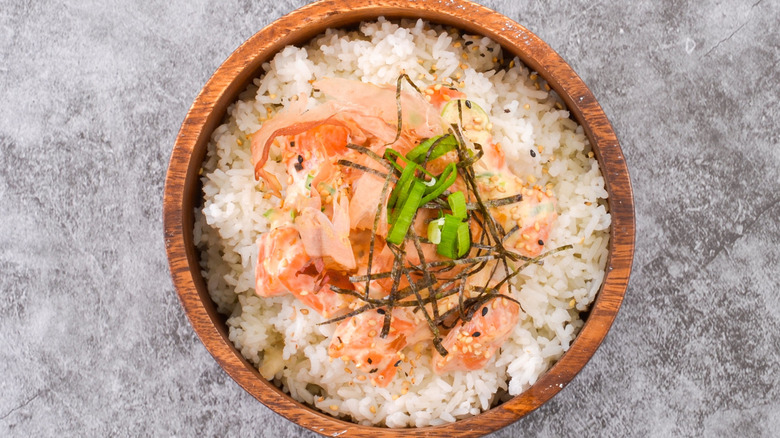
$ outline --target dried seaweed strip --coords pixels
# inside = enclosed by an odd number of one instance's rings
[[[425,258],[419,239],[415,232],[411,228],[408,232],[412,240],[417,251],[420,262],[424,267],[427,264]],[[434,318],[438,318],[438,303],[435,299],[431,302]],[[423,270],[423,278],[429,281],[432,281],[430,271],[426,269],[427,270]],[[429,287],[429,292],[433,292],[430,289]]]
[[[392,171],[395,171],[395,169],[390,162],[370,149],[369,148],[351,143],[349,143],[345,146],[348,148],[364,154],[368,156],[373,159],[386,168]]]
[[[487,207],[491,208],[503,206],[521,202],[523,198],[523,194],[517,194],[511,196],[483,201],[483,204]],[[467,203],[467,210],[478,210],[480,206],[476,203]]]
[[[438,351],[441,356],[445,356],[449,353],[442,345],[440,333],[437,324],[434,322],[421,302],[422,298],[417,288],[413,286],[413,281],[408,270],[403,269],[405,275],[412,286],[412,290],[420,305],[423,315],[431,330],[434,336],[433,339],[434,348]]]
[[[371,310],[376,307],[371,304],[366,304],[366,305],[345,314],[328,320],[317,324],[318,325],[322,325],[340,322],[347,319],[360,314],[366,311]]]
[[[376,237],[376,233],[385,203],[392,173],[388,173],[386,176],[377,207],[374,220],[373,222],[369,246],[369,251],[367,263],[367,271],[368,276],[366,280],[365,293],[366,298],[369,298],[370,278],[372,267]]]
[[[364,172],[372,174],[378,176],[382,178],[387,178],[388,174],[384,173],[372,168],[344,159],[337,160],[337,164],[347,167],[355,168]],[[391,174],[391,180],[396,183],[397,177]]]
[[[387,146],[395,143],[400,138],[402,130],[402,113],[401,94],[402,84],[404,79],[419,93],[421,93],[420,89],[414,83],[407,74],[403,73],[398,77],[396,88],[397,117],[397,130],[395,139],[391,142],[386,145]]]
[[[394,307],[399,284],[400,284],[400,277],[403,260],[398,257],[394,257],[393,268],[392,266],[391,276],[393,280],[390,293],[387,302],[387,310],[383,319],[383,324],[380,336],[383,339],[387,337],[390,329],[392,313]]]

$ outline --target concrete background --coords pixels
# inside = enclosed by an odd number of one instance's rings
[[[201,86],[233,49],[272,20],[306,3],[302,0],[50,1],[0,1],[0,364],[0,436],[314,436],[268,410],[227,377],[197,339],[178,302],[168,273],[162,235],[161,199],[168,158],[181,121]],[[588,83],[618,132],[630,169],[635,191],[638,233],[634,270],[626,300],[608,338],[582,373],[548,404],[494,436],[776,436],[780,427],[780,148],[778,144],[780,88],[780,1],[488,1],[484,3],[525,25],[556,49]]]

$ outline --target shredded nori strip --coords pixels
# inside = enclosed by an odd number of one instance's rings
[[[387,144],[388,146],[395,143],[400,138],[402,130],[402,116],[401,93],[401,89],[404,78],[418,93],[422,93],[415,83],[413,82],[407,74],[403,73],[397,79],[396,91],[397,115],[397,128],[396,135],[395,139],[391,142]]]
[[[385,178],[389,175],[372,168],[356,163],[343,159],[337,160],[337,164],[347,167],[351,167],[380,177]],[[391,180],[397,181],[397,178],[391,174]]]

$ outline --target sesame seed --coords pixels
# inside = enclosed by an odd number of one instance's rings
[[[341,360],[345,362],[349,362],[349,357],[347,355],[343,355],[342,357],[341,355]]]
[[[428,89],[425,89],[425,94],[430,95],[434,94],[434,90],[430,88],[426,88]]]
[[[432,70],[430,71],[436,71],[438,67],[436,66],[438,65],[433,64],[435,65],[432,65],[430,69]]]
[[[367,363],[369,364],[372,364],[373,362],[371,358],[370,357],[367,359]]]
[[[481,336],[481,333],[479,331],[475,331],[477,332],[474,332],[472,336],[476,338],[477,337]]]
[[[307,315],[309,314],[309,310],[307,309],[300,309],[300,311],[303,315]]]
[[[376,310],[378,314],[385,315],[386,313],[386,311],[384,309],[380,308]]]
[[[467,337],[464,339],[464,343],[469,344],[474,341],[472,337]]]
[[[336,405],[330,405],[330,409],[334,411],[336,411],[340,408]]]
[[[351,374],[352,374],[352,371],[348,368],[346,368],[344,369],[346,373]]]
[[[399,395],[397,394],[393,394],[392,397],[393,400],[397,400],[399,397]]]
[[[477,350],[481,349],[482,345],[479,343],[475,343],[473,346],[474,349]]]
[[[456,72],[455,77],[458,81],[462,76],[462,73],[460,72]]]
[[[526,104],[522,107],[526,110],[530,110],[531,107],[530,104]]]
[[[463,53],[462,56],[463,59],[467,59],[468,57],[467,53]],[[465,64],[461,64],[461,68],[466,69],[462,66]]]
[[[438,91],[439,90],[443,87],[442,86],[441,84],[437,84],[434,86],[434,90]]]
[[[536,152],[532,149],[528,152],[530,152],[531,157],[535,158],[536,156]]]
[[[569,303],[569,307],[573,308],[574,307],[576,303],[575,299],[572,299]]]
[[[531,80],[536,80],[538,76],[536,73],[533,73],[529,76]]]
[[[372,405],[371,407],[370,405],[369,411],[370,409],[371,413],[375,414],[376,412],[376,407]]]
[[[462,63],[458,66],[463,70],[465,70],[469,67],[466,64]],[[466,54],[464,54],[463,57],[466,58]]]
[[[402,360],[398,360],[394,365],[394,367],[398,367],[401,364]]]
[[[298,294],[301,296],[305,296],[309,294],[309,292],[304,290],[305,291],[302,291]]]
[[[493,63],[497,63],[498,62],[498,58],[497,57],[493,57],[492,60]]]
[[[537,90],[540,90],[540,84],[538,82],[534,82],[534,85]]]
[[[530,184],[534,184],[536,182],[536,178],[532,175],[529,175],[527,178],[527,179]]]
[[[514,67],[514,62],[515,64],[514,60],[511,60],[509,64],[509,67],[510,69]]]
[[[587,154],[589,158],[593,158],[594,157],[594,153],[591,151],[589,152],[587,153],[589,154]]]
[[[485,308],[484,306],[481,312],[482,316],[486,316],[488,312],[488,309],[486,305]]]
[[[263,196],[264,199],[270,199],[271,197],[271,193],[265,193]]]
[[[535,222],[534,224],[534,228],[536,232],[540,231],[540,227],[539,222]]]
[[[550,91],[551,88],[550,87],[548,83],[546,83],[545,82],[544,87],[546,91]]]
[[[377,325],[377,322],[374,320],[369,320],[368,325],[373,327]]]
[[[430,102],[431,100],[431,96],[429,95],[425,95],[425,97],[426,101]]]
[[[544,241],[541,239],[540,239],[537,241],[538,245],[543,246],[544,246]]]
[[[458,48],[462,46],[461,42],[457,42],[453,44],[453,47]]]
[[[365,375],[361,375],[357,376],[357,378],[359,381],[364,381],[366,380],[366,376]]]
[[[522,239],[526,240],[530,240],[530,236],[528,234],[524,233],[522,234],[521,235]]]
[[[269,98],[273,100],[274,98],[275,100],[277,96],[274,94],[269,94]]]
[[[451,99],[452,98],[448,95],[446,94],[445,93],[442,97],[444,101],[450,101]]]
[[[495,309],[498,307],[498,301],[496,300],[494,300],[492,304],[492,308]]]

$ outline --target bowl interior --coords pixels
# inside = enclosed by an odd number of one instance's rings
[[[633,199],[627,168],[615,134],[593,95],[565,62],[548,46],[529,31],[505,17],[484,7],[462,0],[422,5],[412,0],[348,0],[317,2],[283,17],[259,32],[238,48],[215,73],[198,96],[184,121],[173,151],[166,181],[164,205],[165,238],[173,280],[186,313],[198,335],[219,364],[246,390],[276,412],[305,427],[323,434],[346,432],[352,436],[387,434],[393,435],[468,436],[487,433],[500,429],[541,405],[569,382],[590,358],[606,334],[617,312],[626,289],[633,255],[634,231]],[[587,320],[568,352],[529,389],[519,396],[480,415],[448,425],[418,429],[392,430],[362,426],[336,419],[295,401],[260,376],[259,372],[238,352],[229,340],[224,316],[220,315],[210,298],[199,268],[199,256],[193,243],[194,208],[200,205],[202,194],[198,173],[212,132],[224,120],[227,108],[256,76],[263,74],[261,66],[287,45],[302,45],[328,28],[353,26],[364,20],[374,20],[380,16],[391,18],[421,18],[434,23],[455,27],[466,33],[486,36],[501,44],[505,51],[519,57],[529,68],[538,72],[563,99],[575,120],[582,125],[599,161],[609,195],[608,203],[612,219],[609,258],[603,285],[591,307]]]

